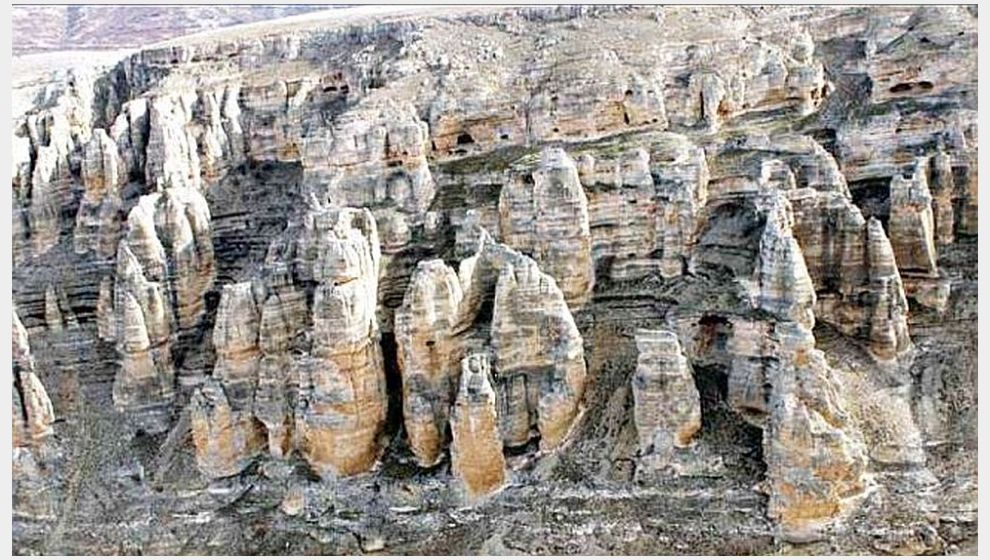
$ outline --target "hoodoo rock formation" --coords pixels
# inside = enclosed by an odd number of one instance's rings
[[[205,312],[204,296],[213,286],[215,276],[213,246],[210,230],[210,210],[201,194],[190,187],[171,187],[141,198],[128,215],[126,232],[118,245],[113,310],[116,321],[113,329],[121,365],[114,382],[113,396],[116,407],[134,413],[136,425],[150,433],[167,430],[175,391],[176,379],[172,348],[178,334],[196,328]]]
[[[483,354],[472,354],[463,359],[460,384],[451,414],[452,445],[451,450],[451,471],[462,480],[468,499],[481,497],[492,493],[505,483],[506,469],[496,409],[496,396],[490,381],[491,372],[488,357]]]
[[[461,287],[455,271],[438,259],[419,263],[411,279],[402,305],[396,313],[395,328],[398,351],[398,366],[402,375],[404,424],[412,451],[423,466],[431,466],[439,461],[445,440],[451,403],[457,391],[460,365],[457,360],[459,353],[452,331],[462,297]]]
[[[531,254],[552,277],[561,279],[561,288],[570,307],[580,307],[592,293],[594,279],[587,197],[579,179],[576,163],[560,148],[543,150],[539,165],[530,177],[510,182],[501,191],[499,206],[501,222],[501,237],[508,245]]]
[[[636,372],[633,381],[633,391],[635,406],[635,422],[638,435],[640,452],[644,455],[654,455],[664,462],[669,460],[675,449],[688,446],[701,427],[701,412],[698,392],[676,334],[670,331],[652,331],[642,330],[635,335],[638,355]]]
[[[964,7],[469,7],[349,9],[177,39],[128,54],[113,67],[40,75],[13,124],[14,548],[21,553],[496,553],[955,553],[976,551],[977,119],[977,9]]]

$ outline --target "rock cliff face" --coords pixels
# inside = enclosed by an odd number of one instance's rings
[[[959,326],[975,323],[977,210],[976,11],[963,8],[665,8],[583,7],[366,11],[202,35],[137,51],[93,81],[72,73],[56,80],[13,129],[14,319],[15,549],[27,552],[406,552],[799,552],[952,552],[975,547],[976,336]]]

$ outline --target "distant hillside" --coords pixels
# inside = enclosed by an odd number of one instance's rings
[[[332,5],[285,5],[263,6],[236,5],[198,6],[102,5],[78,6],[13,6],[12,45],[14,55],[63,50],[116,49],[135,47],[205,30],[284,17],[332,8]]]

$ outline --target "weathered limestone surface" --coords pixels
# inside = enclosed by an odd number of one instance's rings
[[[261,353],[259,345],[259,327],[260,315],[251,281],[224,285],[217,312],[213,334],[213,343],[217,358],[212,376],[221,382],[222,388],[230,400],[249,404],[258,382]]]
[[[688,446],[701,427],[701,411],[698,392],[676,334],[670,331],[656,330],[639,330],[636,335],[638,358],[632,385],[635,405],[635,420],[639,441],[640,452],[644,455],[655,455],[665,462],[669,460],[675,449]]]
[[[215,378],[208,378],[195,392],[190,405],[192,436],[196,451],[197,465],[202,472],[214,478],[232,476],[241,472],[264,447],[265,439],[259,424],[249,412],[233,410],[219,381]]]
[[[35,370],[35,363],[29,343],[28,335],[15,310],[12,315],[12,334],[13,342],[12,349],[14,372],[13,411],[13,447],[31,447],[49,436],[53,433],[52,424],[55,418],[51,401]]]
[[[738,208],[732,218],[738,222],[762,222],[762,232],[750,237],[748,249],[755,258],[744,269],[744,261],[732,261],[737,273],[749,269],[749,274],[738,279],[746,291],[746,300],[761,314],[729,318],[725,351],[729,365],[728,400],[747,420],[762,427],[770,499],[768,515],[777,522],[781,534],[790,541],[819,540],[829,524],[848,513],[855,497],[862,494],[866,486],[866,455],[859,427],[849,421],[847,398],[836,372],[828,365],[813,336],[815,297],[814,286],[792,228],[793,218],[790,202],[780,191],[764,194],[744,181],[732,184],[737,197],[751,198],[753,206]],[[734,256],[725,240],[704,233],[701,238],[710,240],[699,257],[698,266],[712,267],[722,258]],[[732,314],[728,308],[719,313]]]
[[[398,347],[398,366],[402,375],[404,423],[411,448],[422,466],[431,466],[441,459],[450,407],[456,390],[459,371],[458,354],[452,334],[453,323],[462,297],[460,284],[455,271],[440,260],[420,261],[409,285],[402,306],[397,310],[395,318],[395,334]]]
[[[53,425],[55,417],[51,400],[36,371],[35,360],[30,347],[28,334],[17,313],[12,311],[12,348],[13,370],[12,411],[13,428],[12,433],[13,455],[12,459],[13,513],[16,518],[52,519],[55,511],[53,498],[48,489],[51,470],[45,468],[44,460],[54,432]]]
[[[562,148],[545,149],[540,155],[539,165],[529,178],[522,177],[508,183],[501,191],[499,203],[501,237],[507,245],[531,254],[544,270],[558,281],[569,306],[577,309],[589,299],[594,286],[594,272],[591,256],[591,239],[588,218],[588,201],[580,181],[575,163]]]
[[[557,448],[571,428],[578,413],[586,379],[583,343],[563,294],[549,275],[542,272],[534,260],[494,241],[483,229],[476,254],[461,262],[459,275],[440,261],[422,261],[409,286],[404,302],[396,316],[396,334],[399,351],[399,365],[403,378],[404,419],[410,445],[420,464],[431,465],[441,459],[451,407],[458,408],[456,393],[459,372],[464,383],[465,361],[455,370],[455,364],[479,352],[489,352],[497,404],[498,434],[506,447],[523,446],[539,433],[541,449]],[[485,372],[490,359],[485,357]]]
[[[212,288],[215,275],[213,248],[210,230],[210,212],[202,195],[189,187],[174,187],[142,198],[129,214],[125,234],[118,246],[113,308],[115,323],[113,330],[122,365],[114,380],[114,403],[119,409],[136,412],[141,426],[152,432],[165,430],[175,389],[175,373],[171,347],[178,332],[196,327],[204,314],[204,294]]]
[[[927,179],[927,161],[922,159],[916,162],[913,175],[909,177],[901,175],[892,178],[890,188],[890,213],[889,224],[895,256],[901,270],[912,273],[935,274],[937,257],[934,239],[934,221],[932,209],[932,198]]]
[[[15,323],[15,462],[23,519],[58,521],[53,527],[15,524],[15,539],[27,553],[127,551],[137,541],[144,551],[263,552],[275,541],[304,552],[310,545],[281,534],[308,534],[330,551],[416,552],[413,542],[434,542],[442,552],[575,550],[560,534],[582,535],[579,551],[767,552],[772,531],[804,552],[960,551],[975,535],[975,339],[962,326],[975,324],[978,163],[977,11],[970,7],[622,7],[466,8],[397,13],[340,11],[315,18],[187,38],[137,51],[92,79],[74,71],[44,79],[13,124],[12,184]],[[432,523],[391,525],[395,515],[430,515],[496,493],[510,478],[521,486],[485,512],[501,529],[483,539]],[[337,479],[381,469],[357,480],[330,481],[336,512],[363,504],[347,526],[357,539],[333,539],[312,518],[324,495],[294,467],[300,457],[318,478]],[[235,539],[256,496],[291,488],[276,526],[260,524],[273,538]],[[643,473],[690,478],[714,530],[699,544],[693,512],[679,499],[656,511],[686,479],[643,488]],[[519,517],[537,500],[610,518],[609,537],[588,530],[582,514],[549,521]],[[40,441],[65,438],[71,450],[54,474],[69,483],[48,501],[29,498],[55,483]],[[250,490],[204,521],[200,507],[242,482]],[[643,515],[675,527],[670,540],[643,540]],[[175,501],[175,487],[232,477]],[[81,530],[73,523],[97,511],[120,512]],[[191,446],[204,480],[186,477],[187,453]],[[130,441],[109,428],[169,436]],[[765,490],[771,526],[754,506]],[[148,517],[152,522],[121,532],[122,521]],[[463,496],[447,490],[446,460]],[[427,469],[395,481],[414,462]],[[30,331],[37,369],[25,349]]]
[[[76,253],[92,251],[101,258],[109,258],[113,256],[122,233],[123,205],[120,194],[120,189],[127,180],[127,172],[120,157],[117,144],[103,129],[95,129],[90,140],[85,147],[81,172],[85,191],[76,218],[76,223],[73,237]]]
[[[501,265],[495,289],[491,330],[491,342],[497,387],[501,397],[500,412],[503,439],[508,446],[524,445],[530,438],[532,429],[536,428],[541,436],[540,445],[542,449],[552,449],[560,444],[569,431],[578,412],[586,381],[586,366],[583,353],[583,340],[565,301],[563,293],[552,277],[542,272],[533,260],[508,250]],[[479,260],[491,259],[506,248],[488,250],[487,245],[481,248]],[[478,262],[470,279],[472,290],[477,283],[474,275],[485,274],[477,268],[493,265]]]
[[[506,465],[503,453],[496,408],[496,395],[491,383],[491,367],[487,354],[472,354],[462,359],[459,387],[450,418],[452,436],[451,451],[452,473],[462,481],[468,500],[489,495],[501,488],[506,482]]]
[[[848,513],[854,499],[865,490],[866,455],[862,443],[849,422],[845,404],[837,379],[820,351],[813,349],[814,339],[803,326],[793,323],[778,323],[776,328],[779,347],[779,365],[770,381],[770,412],[764,438],[764,450],[767,463],[770,494],[768,515],[779,523],[780,532],[787,540],[798,541],[820,538],[825,525]]]

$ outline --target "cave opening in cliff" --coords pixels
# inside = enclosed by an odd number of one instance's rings
[[[747,474],[759,480],[767,470],[763,455],[763,444],[762,429],[749,422],[743,411],[735,409],[729,402],[729,376],[731,360],[728,351],[728,345],[732,335],[732,324],[725,316],[707,313],[698,320],[699,329],[694,341],[694,351],[690,359],[695,383],[700,400],[702,427],[698,437],[724,456],[738,462]]]
[[[890,177],[878,177],[849,182],[849,187],[853,202],[860,210],[865,218],[876,217],[881,223],[887,231],[890,211]]]
[[[727,272],[734,277],[746,276],[750,274],[759,254],[761,237],[766,225],[766,215],[758,210],[750,203],[733,201],[723,203],[710,210],[705,224],[699,234],[696,246],[696,262],[704,269]]]

